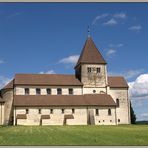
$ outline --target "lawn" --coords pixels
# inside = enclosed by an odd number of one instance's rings
[[[148,145],[148,125],[122,125],[118,126],[14,126],[0,127],[0,145]]]

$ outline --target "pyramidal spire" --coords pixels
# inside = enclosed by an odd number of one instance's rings
[[[105,60],[97,48],[93,41],[91,37],[88,37],[86,41],[82,51],[78,60],[77,65],[76,63],[75,69],[78,65],[83,64],[107,64]]]

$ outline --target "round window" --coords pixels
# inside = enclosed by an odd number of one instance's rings
[[[93,90],[93,93],[96,93],[96,90]]]

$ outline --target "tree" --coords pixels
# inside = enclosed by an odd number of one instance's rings
[[[131,120],[131,124],[135,124],[136,122],[136,116],[133,109],[131,102],[130,103],[130,110]]]

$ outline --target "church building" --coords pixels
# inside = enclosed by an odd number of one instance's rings
[[[0,125],[67,125],[111,125],[126,124],[130,124],[130,104],[128,90],[128,85],[124,77],[120,76],[108,76],[107,71],[107,64],[105,60],[97,48],[93,41],[91,37],[89,36],[86,41],[79,58],[74,68],[76,73],[72,75],[62,74],[15,74],[13,80],[0,90]]]

